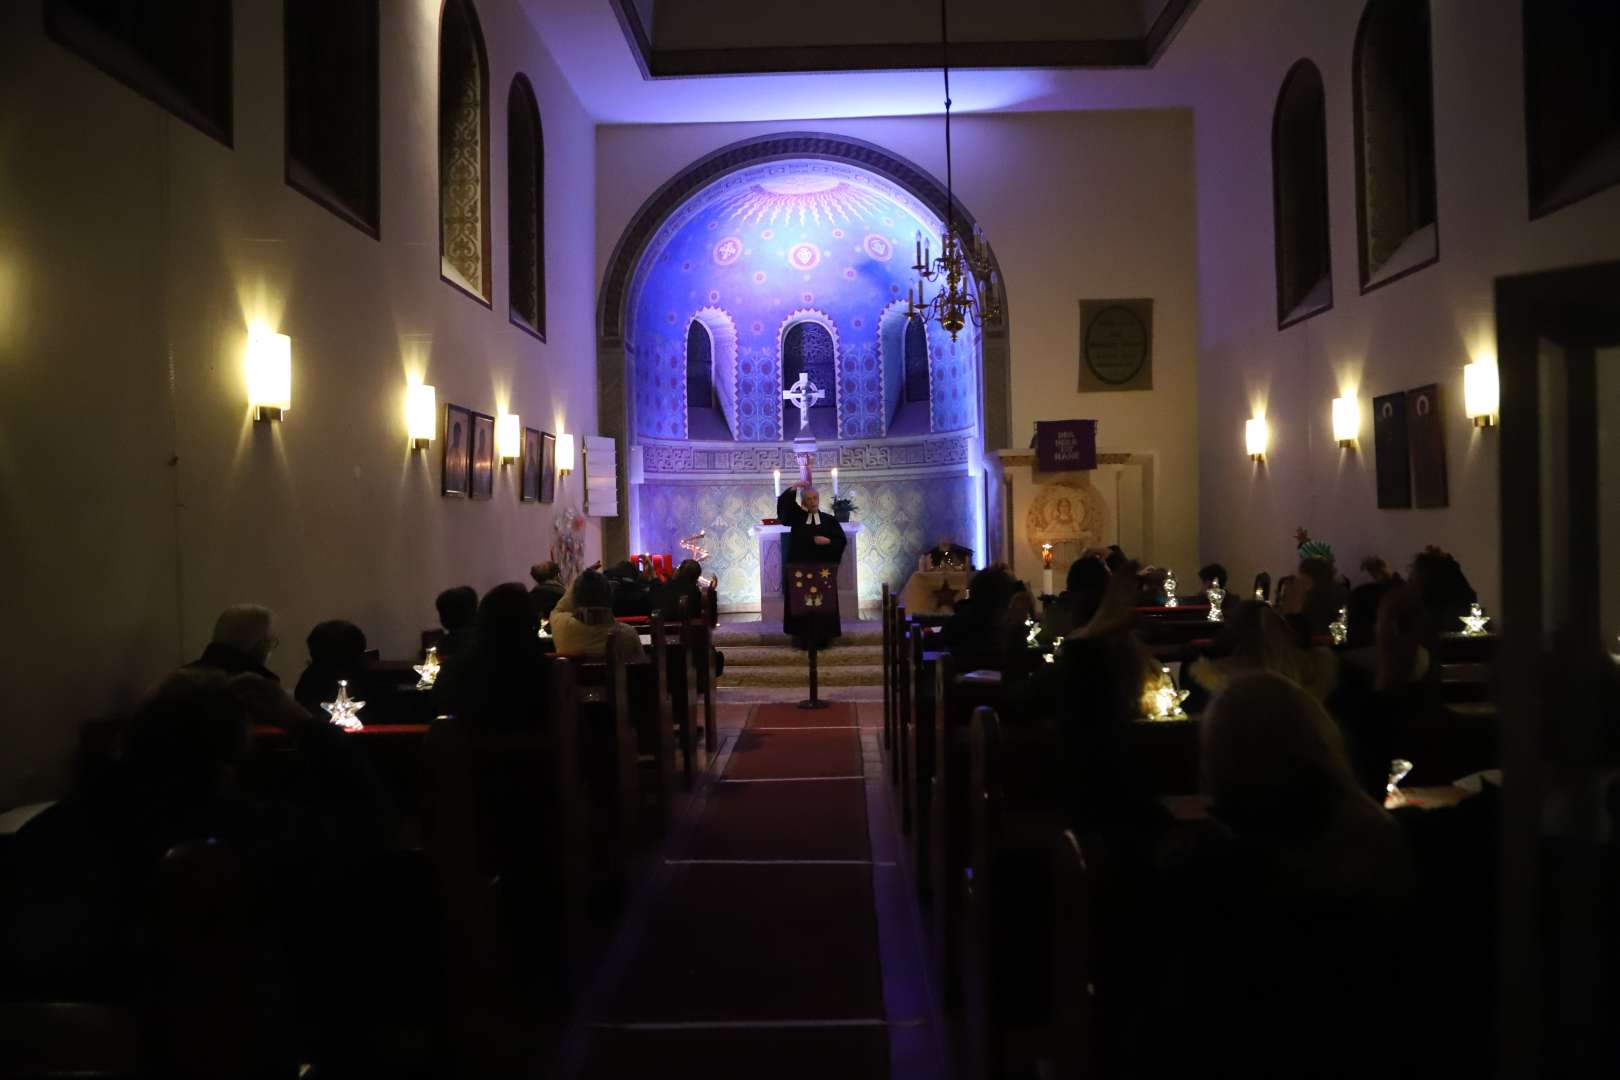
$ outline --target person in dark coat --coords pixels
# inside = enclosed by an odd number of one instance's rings
[[[783,540],[784,606],[787,602],[787,567],[798,564],[822,564],[837,568],[847,545],[847,538],[839,524],[830,513],[820,512],[819,493],[809,482],[801,481],[783,491],[777,500],[777,520],[791,530]],[[784,632],[796,638],[803,638],[810,628],[807,621],[789,614],[784,607]],[[840,631],[835,629],[831,636],[837,637]]]
[[[566,594],[566,588],[562,582],[560,568],[555,561],[547,561],[531,567],[530,574],[536,584],[528,590],[530,599],[537,620],[542,621],[549,619],[553,609]]]
[[[278,643],[274,612],[260,605],[238,604],[225,609],[218,618],[210,641],[201,656],[186,667],[216,670],[228,675],[253,674],[274,682],[280,680],[265,666]]]
[[[463,585],[444,590],[437,596],[435,603],[443,633],[435,643],[441,660],[458,654],[468,648],[475,638],[479,598],[477,592],[470,586]]]
[[[320,704],[334,700],[339,680],[347,680],[351,697],[365,701],[367,639],[362,630],[353,623],[342,620],[330,620],[316,625],[306,639],[310,661],[296,684],[293,697],[317,719],[326,719]]]

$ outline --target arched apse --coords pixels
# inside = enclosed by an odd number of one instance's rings
[[[829,389],[837,419],[834,434],[818,433],[818,480],[835,464],[867,530],[861,542],[862,593],[875,595],[885,580],[898,587],[923,538],[949,532],[978,547],[983,512],[978,470],[983,448],[1007,445],[1006,321],[952,340],[936,326],[927,328],[929,380],[944,392],[907,434],[890,430],[903,394],[904,304],[919,232],[938,250],[945,206],[944,186],[914,166],[869,144],[812,134],[788,134],[746,141],[703,158],[665,184],[630,222],[606,268],[599,312],[599,429],[626,441],[643,467],[625,502],[626,519],[604,521],[606,553],[670,550],[675,539],[706,528],[723,599],[739,607],[758,594],[757,559],[747,525],[772,514],[771,470],[793,475],[797,410],[782,407],[782,347],[796,312],[816,311],[836,343],[836,375]],[[722,311],[735,329],[738,350],[732,366],[714,349],[715,386],[734,380],[719,396],[735,405],[728,441],[693,437],[686,405],[688,314],[700,305]],[[958,229],[972,229],[972,214],[956,206]]]

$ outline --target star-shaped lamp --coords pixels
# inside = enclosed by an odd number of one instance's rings
[[[1490,620],[1489,616],[1485,615],[1480,604],[1476,602],[1471,604],[1469,615],[1459,617],[1465,628],[1463,632],[1466,636],[1484,636],[1488,632],[1486,628]]]
[[[1170,674],[1168,667],[1161,666],[1160,684],[1150,692],[1146,703],[1149,711],[1148,720],[1173,720],[1186,719],[1187,715],[1181,705],[1191,693],[1187,690],[1178,690],[1175,686]]]
[[[1335,620],[1329,624],[1328,628],[1333,644],[1338,645],[1343,645],[1347,639],[1348,628],[1347,623],[1347,608],[1341,606]]]
[[[420,676],[416,689],[421,690],[427,690],[433,688],[440,671],[440,662],[437,656],[436,647],[428,646],[423,664],[414,666],[413,670]]]
[[[363,726],[356,714],[365,705],[365,701],[357,701],[350,698],[347,689],[348,681],[339,679],[336,701],[329,703],[322,703],[321,707],[329,714],[331,723],[348,732],[360,731]]]
[[[1227,592],[1217,583],[1206,590],[1206,597],[1209,607],[1206,621],[1219,623],[1224,621],[1223,602]]]
[[[1165,595],[1164,606],[1168,608],[1173,608],[1179,606],[1177,595],[1177,589],[1178,585],[1173,570],[1167,572],[1164,582],[1164,591]]]

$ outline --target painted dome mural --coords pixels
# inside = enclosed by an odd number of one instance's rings
[[[803,371],[824,393],[810,412],[810,433],[820,438],[867,439],[976,428],[978,341],[969,330],[954,343],[934,325],[908,335],[904,313],[918,235],[939,251],[941,223],[910,194],[886,180],[844,162],[795,160],[760,165],[726,175],[675,211],[651,241],[633,280],[627,342],[632,368],[636,436],[643,439],[763,442],[790,440],[800,433],[798,408],[783,403],[782,393]]]

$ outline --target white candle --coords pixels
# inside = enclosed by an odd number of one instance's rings
[[[774,493],[775,497],[779,497],[781,493],[781,472],[780,468],[773,469],[773,479]]]
[[[1043,569],[1043,595],[1055,595],[1054,592],[1053,572],[1052,568],[1048,567]]]
[[[831,468],[831,475],[833,486],[833,493],[835,497],[839,494],[839,471],[837,467]]]

